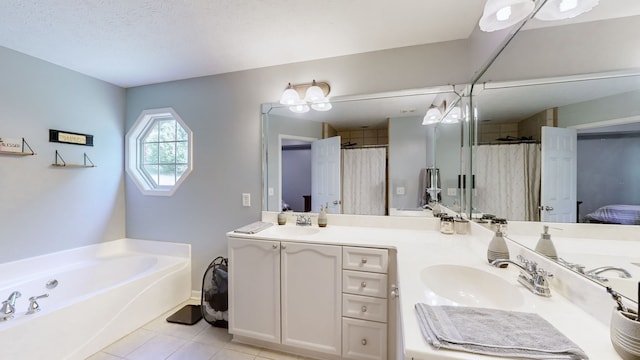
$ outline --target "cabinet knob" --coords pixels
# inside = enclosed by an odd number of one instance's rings
[[[367,311],[367,307],[366,306],[362,306],[361,308],[361,312],[365,313]]]
[[[394,299],[400,296],[399,295],[399,294],[397,290],[392,290],[394,291],[391,291],[390,295],[392,299]]]
[[[364,281],[361,282],[361,287],[364,288],[367,286],[367,283]]]
[[[367,345],[367,339],[362,339],[361,342],[362,345],[365,346]]]
[[[366,264],[368,260],[366,259],[368,258],[362,258],[361,261],[362,264]]]
[[[272,247],[273,249],[277,249],[278,247],[278,245],[277,244],[273,244]]]
[[[281,244],[281,248],[284,249],[286,249],[286,244],[282,243],[284,244]]]

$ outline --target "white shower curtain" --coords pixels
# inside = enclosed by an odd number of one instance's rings
[[[508,220],[539,221],[539,213],[541,173],[541,149],[540,144],[528,143],[516,144],[484,145],[477,146],[475,160],[475,185],[473,207],[485,213],[489,213]]]
[[[343,162],[343,214],[349,214],[372,215],[385,215],[386,173],[386,148],[382,147],[370,148],[346,149],[342,150]]]

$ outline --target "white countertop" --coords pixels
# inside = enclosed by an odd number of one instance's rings
[[[278,240],[343,245],[376,247],[396,249],[400,296],[401,320],[405,353],[405,359],[492,359],[487,356],[447,350],[436,350],[425,341],[419,329],[413,306],[419,302],[435,305],[449,305],[451,301],[431,295],[419,276],[424,267],[439,264],[457,264],[475,268],[497,275],[509,282],[521,293],[523,302],[513,306],[510,310],[538,313],[584,350],[591,360],[620,359],[610,343],[608,324],[591,316],[589,311],[577,306],[562,295],[570,290],[557,291],[553,279],[551,284],[552,297],[548,298],[534,295],[517,282],[519,270],[512,266],[502,270],[491,266],[486,261],[486,249],[490,238],[483,230],[472,227],[470,235],[445,235],[437,231],[437,219],[394,219],[387,217],[361,217],[356,223],[360,226],[348,226],[343,224],[352,223],[348,217],[329,218],[329,227],[319,228],[315,234],[298,236],[283,236],[277,224],[258,233],[249,235],[230,232],[227,236],[248,237],[256,239]],[[519,254],[530,256],[527,250],[515,244],[509,243],[512,260]],[[570,281],[585,281],[577,288],[595,286],[590,281],[569,274]],[[271,214],[263,215],[263,221],[276,221]],[[610,312],[615,303],[611,300],[603,311]],[[564,281],[558,281],[558,286],[565,287]],[[603,306],[601,301],[594,305]],[[581,296],[575,293],[571,296]]]

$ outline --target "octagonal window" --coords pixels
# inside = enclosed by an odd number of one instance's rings
[[[153,195],[162,195],[167,196],[172,195],[192,170],[192,132],[172,108],[144,110],[140,115],[128,133],[126,139],[126,170],[138,187],[144,194]]]

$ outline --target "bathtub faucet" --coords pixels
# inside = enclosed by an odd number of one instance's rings
[[[8,299],[2,302],[2,307],[0,317],[1,315],[0,320],[4,321],[14,318],[13,314],[15,313],[15,303],[17,298],[21,296],[21,293],[17,291],[14,291],[9,297]]]

